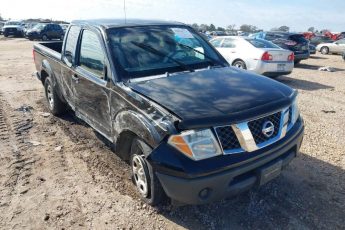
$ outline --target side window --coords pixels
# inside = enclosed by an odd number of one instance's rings
[[[345,40],[343,39],[339,40],[336,42],[339,44],[345,44]]]
[[[276,39],[276,36],[273,34],[267,33],[265,37],[265,39],[271,41]]]
[[[223,39],[215,39],[209,42],[215,47],[220,47],[222,40]]]
[[[223,44],[222,42],[222,47],[225,48],[234,48],[236,47],[235,42],[233,39],[224,39]]]
[[[72,26],[69,30],[67,36],[64,55],[65,59],[67,59],[68,64],[74,64],[75,57],[75,53],[77,44],[80,31],[80,27],[76,26]]]
[[[97,35],[93,32],[88,30],[84,30],[83,33],[81,41],[79,60],[79,66],[95,74],[101,78],[103,77],[104,63],[105,55],[104,55],[102,47]]]

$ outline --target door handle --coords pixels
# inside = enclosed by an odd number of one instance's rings
[[[77,84],[79,81],[79,77],[75,74],[72,75],[72,80],[74,80]]]

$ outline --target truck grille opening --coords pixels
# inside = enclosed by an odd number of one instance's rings
[[[278,134],[280,130],[280,126],[281,112],[277,112],[277,113],[271,115],[255,120],[248,122],[248,126],[251,132],[256,143],[256,144],[260,144],[270,140],[271,139],[275,138]],[[262,131],[264,123],[266,122],[268,121],[272,122],[274,126],[274,130],[273,134],[269,137],[265,136]]]
[[[219,127],[215,128],[217,135],[224,151],[228,150],[237,149],[241,148],[240,144],[231,126],[222,126],[224,127]]]

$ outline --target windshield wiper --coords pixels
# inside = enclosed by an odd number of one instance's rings
[[[169,56],[169,55],[162,52],[156,49],[149,45],[142,43],[140,43],[132,41],[131,43],[137,46],[158,56],[160,56],[164,58],[168,58],[170,60],[174,62],[184,69],[185,70],[192,72],[194,72],[196,71],[192,68],[191,68],[183,63]]]
[[[215,65],[216,64],[223,67],[226,67],[223,63],[218,60],[213,58],[198,50],[194,48],[183,44],[178,42],[174,42],[166,40],[164,41],[171,44],[177,44],[178,46],[186,48],[194,51],[200,54],[201,54],[208,59]]]

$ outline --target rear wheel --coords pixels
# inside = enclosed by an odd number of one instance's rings
[[[45,35],[42,35],[42,39],[43,41],[47,41],[49,39],[47,35],[43,34]]]
[[[132,179],[142,200],[151,205],[157,205],[163,202],[166,197],[165,193],[161,185],[150,164],[146,161],[145,155],[150,154],[145,152],[152,149],[148,147],[144,149],[141,144],[139,138],[135,138],[132,143],[131,150],[131,154],[130,161],[132,172]]]
[[[4,37],[8,37],[8,33],[4,32]]]
[[[329,48],[327,47],[322,47],[321,49],[321,53],[325,55],[329,53]]]
[[[247,69],[245,62],[241,60],[237,60],[233,63],[233,67],[234,66],[241,69]]]
[[[66,104],[62,102],[57,93],[55,88],[53,86],[50,78],[48,77],[45,81],[44,83],[45,89],[46,98],[48,103],[48,107],[50,111],[53,115],[59,115],[63,114],[66,110]]]

